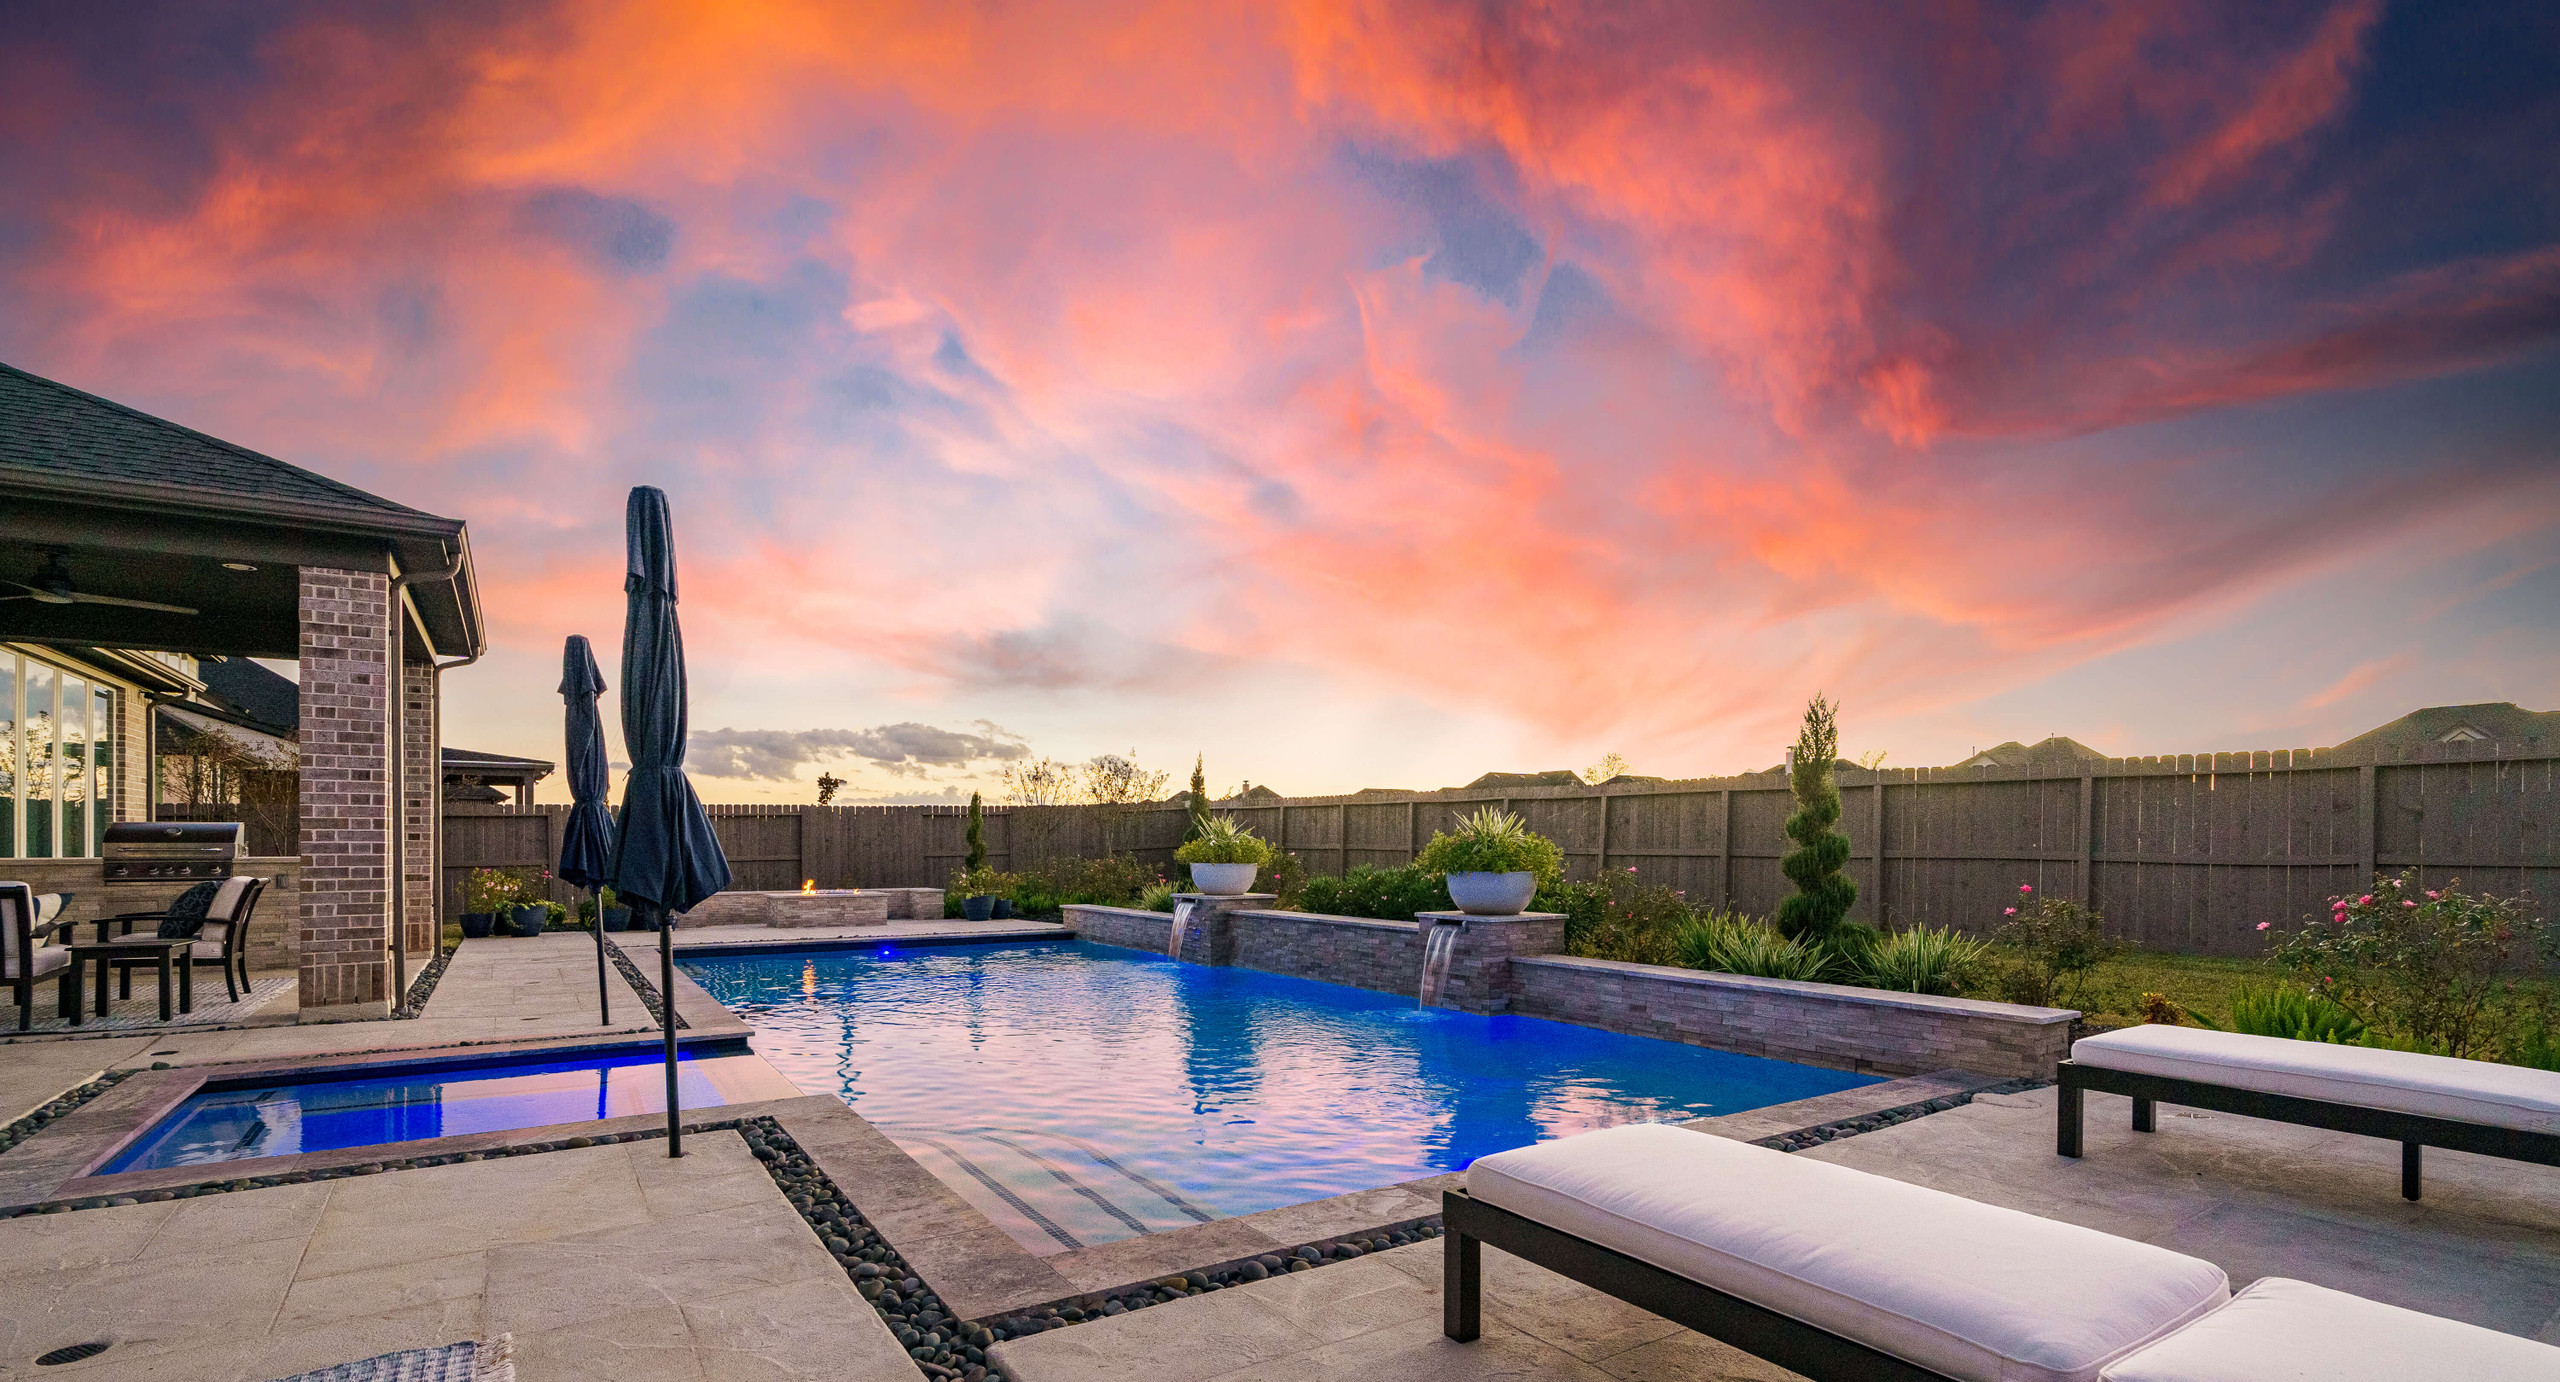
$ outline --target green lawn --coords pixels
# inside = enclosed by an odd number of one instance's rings
[[[2233,992],[2245,985],[2267,985],[2283,977],[2282,971],[2262,960],[2199,957],[2138,950],[2103,964],[2083,978],[2077,1003],[2089,1020],[2107,1026],[2141,1021],[2141,994],[2159,992],[2179,1006],[2228,1026]]]

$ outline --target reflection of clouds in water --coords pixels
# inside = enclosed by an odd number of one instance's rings
[[[1526,1019],[1416,1009],[1412,999],[1232,969],[1172,963],[1140,952],[1069,943],[685,960],[689,974],[755,1025],[757,1051],[809,1090],[830,1087],[1035,1253],[1176,1226],[1195,1208],[1217,1216],[1245,1213],[1418,1178],[1545,1137],[1634,1119],[1699,1117],[1862,1084],[1865,1078]]]

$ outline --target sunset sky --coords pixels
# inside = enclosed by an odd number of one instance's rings
[[[2560,9],[2516,4],[1643,5],[1626,3],[650,4],[597,0],[351,5],[8,5],[0,31],[0,358],[470,524],[494,647],[447,683],[447,743],[556,758],[560,640],[584,632],[615,674],[626,487],[656,483],[674,500],[702,795],[713,800],[808,799],[822,766],[852,780],[845,799],[962,797],[1014,754],[1130,752],[1145,764],[1302,793],[1454,785],[1489,769],[1579,768],[1615,749],[1641,772],[1688,776],[1769,767],[1815,690],[1843,703],[1845,750],[1915,767],[2058,732],[2118,755],[2326,745],[2424,704],[2560,699]]]

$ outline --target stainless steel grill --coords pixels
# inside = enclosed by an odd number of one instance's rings
[[[227,822],[132,822],[107,825],[101,845],[105,882],[128,883],[217,880],[231,877],[239,850],[241,825]]]

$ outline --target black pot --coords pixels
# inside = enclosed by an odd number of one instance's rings
[[[631,909],[619,906],[602,908],[602,925],[606,932],[622,932],[628,930],[631,922]]]
[[[548,918],[547,909],[537,904],[521,904],[513,907],[511,918],[515,934],[520,937],[532,937],[542,933]]]
[[[635,932],[652,932],[659,929],[654,913],[645,915],[632,909],[620,909],[630,913],[626,929]]]
[[[962,904],[963,914],[966,919],[973,921],[985,921],[991,919],[1000,900],[992,895],[980,895],[964,899]]]
[[[486,938],[491,934],[495,919],[494,914],[482,912],[466,912],[459,917],[463,935],[467,938]]]
[[[995,900],[993,912],[993,919],[1013,919],[1014,915],[1012,900],[999,896]]]

